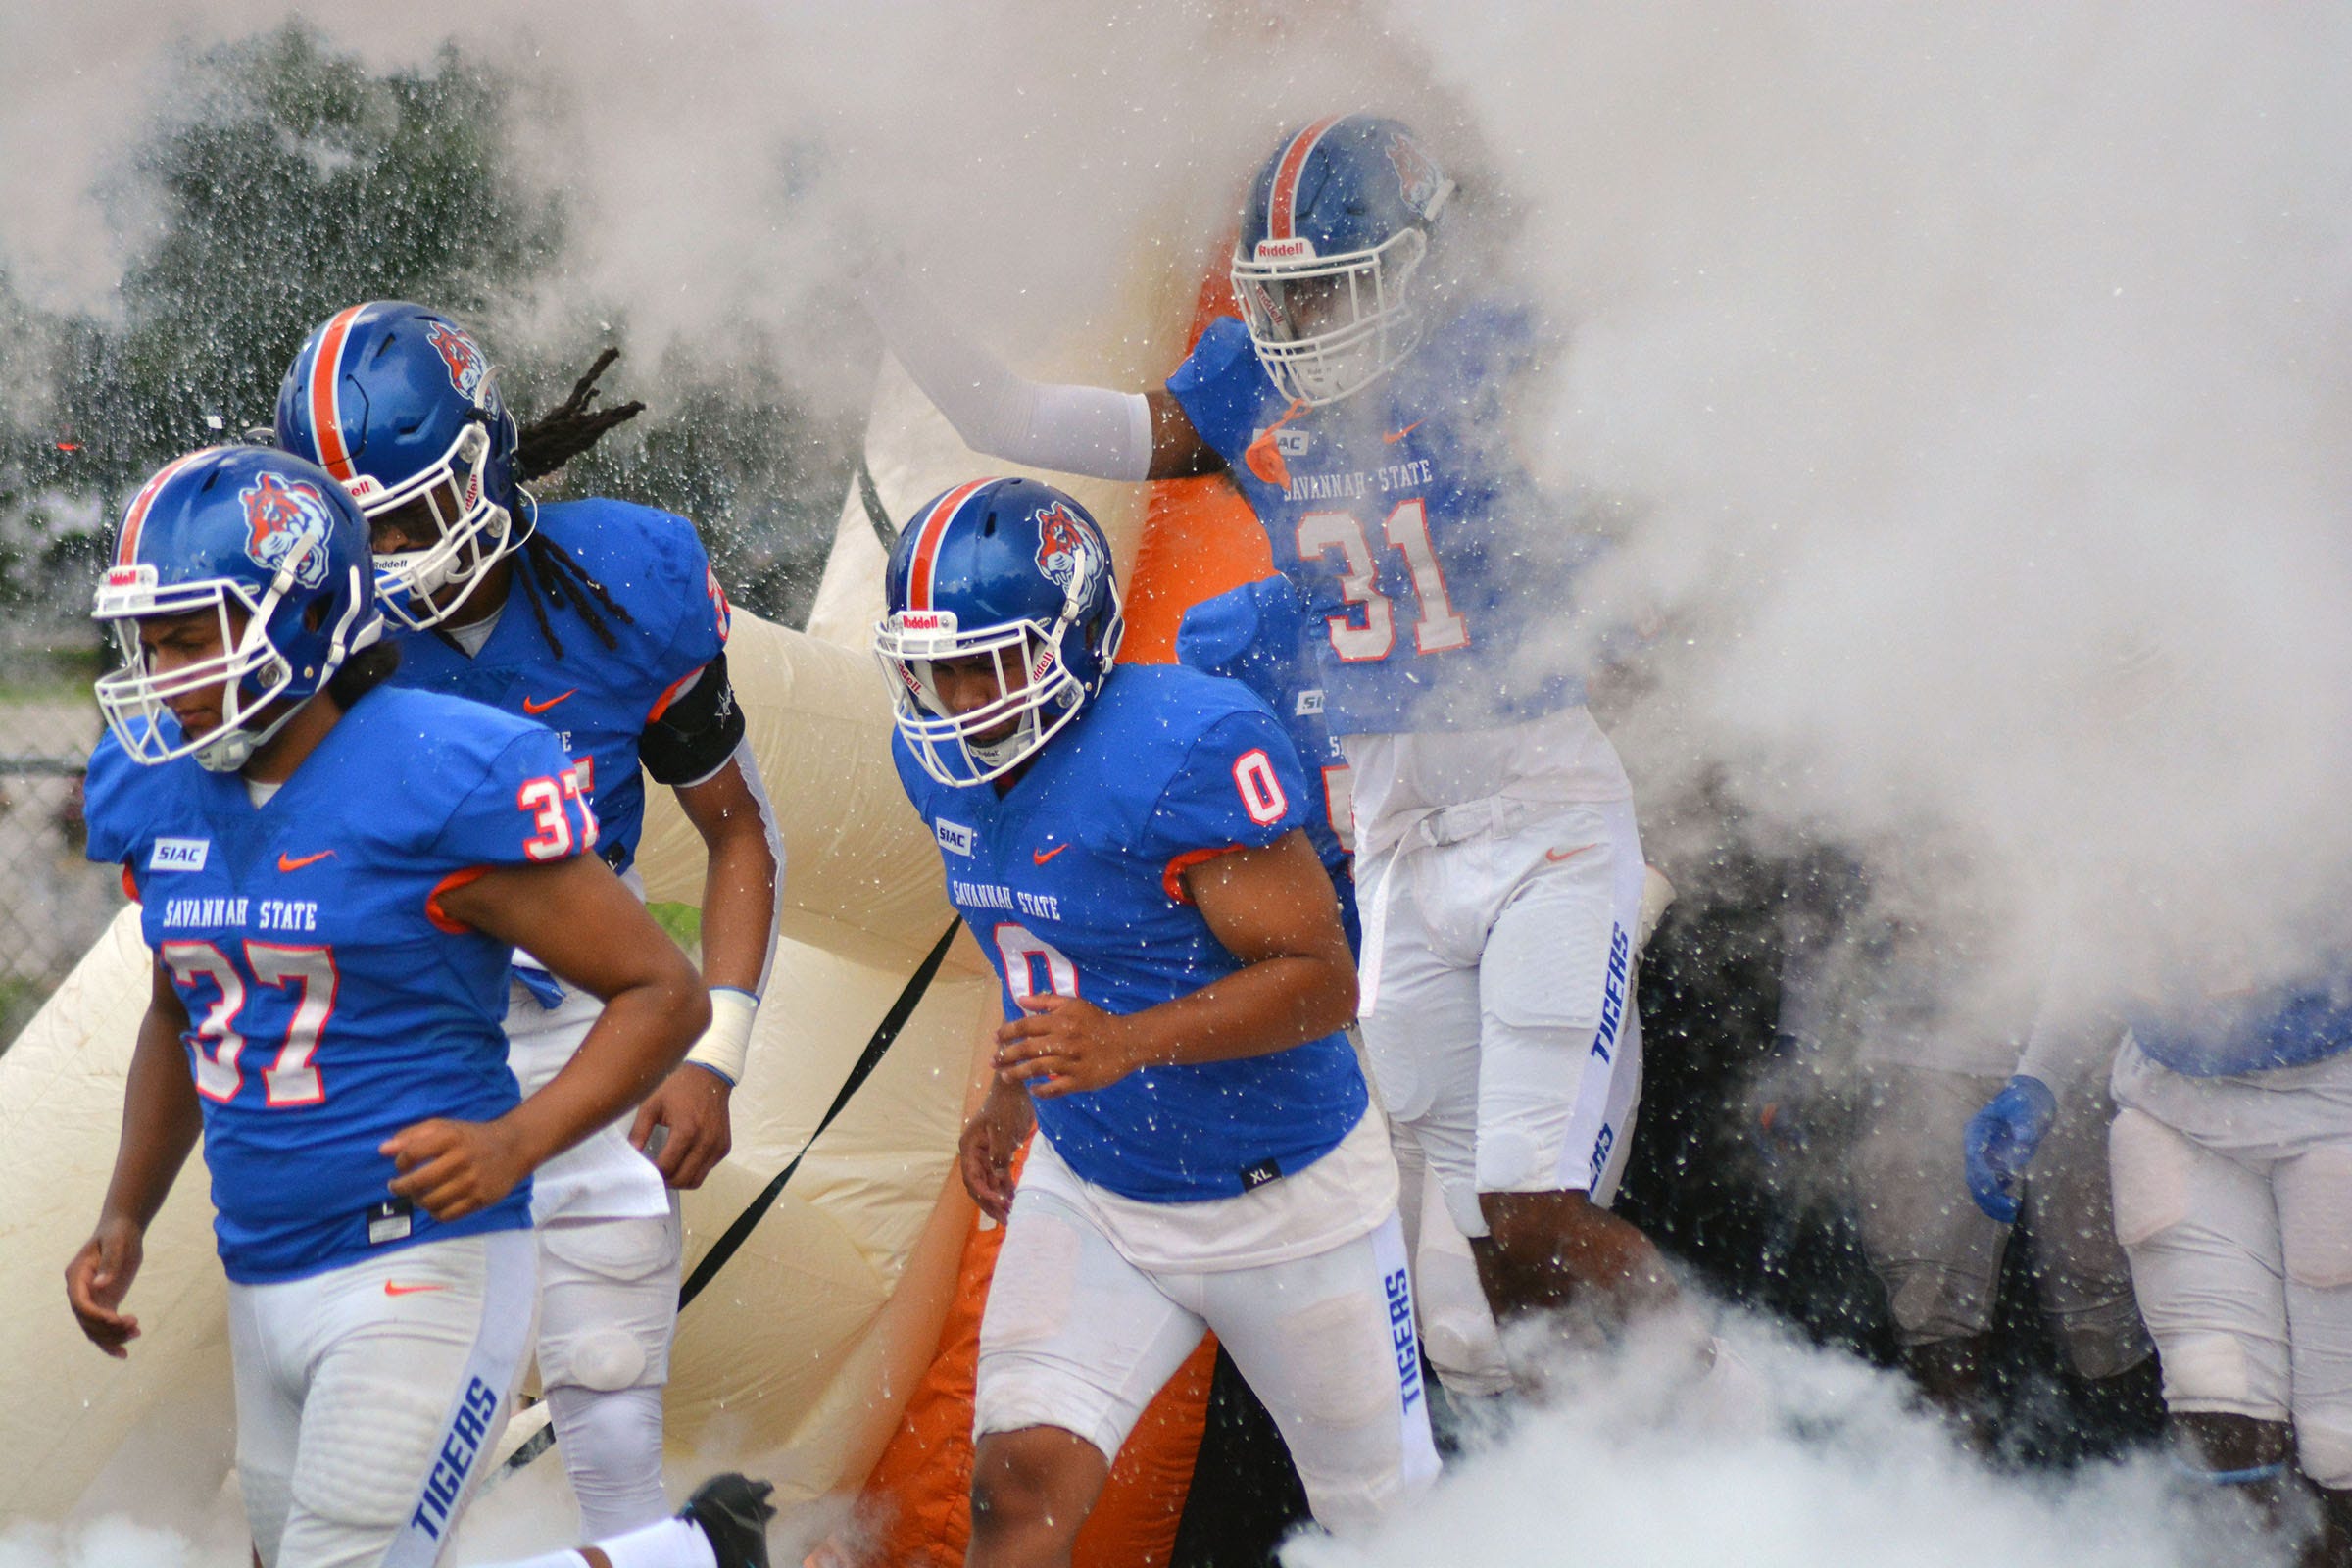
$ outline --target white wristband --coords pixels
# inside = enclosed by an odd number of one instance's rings
[[[731,1086],[740,1082],[744,1072],[760,999],[755,994],[733,987],[712,987],[710,991],[711,1022],[687,1054],[686,1061],[722,1077]]]

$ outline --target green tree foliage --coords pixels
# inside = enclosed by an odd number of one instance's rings
[[[728,366],[692,365],[679,353],[665,358],[647,386],[638,384],[626,357],[607,375],[615,396],[643,396],[650,410],[569,465],[547,494],[605,494],[658,506],[696,520],[722,584],[736,603],[792,625],[804,622],[832,539],[861,430],[858,420],[817,415],[793,397],[762,355]],[[530,386],[551,394],[520,406],[540,408],[566,388],[574,367],[553,364]]]
[[[84,471],[117,489],[186,448],[220,437],[204,416],[219,416],[229,431],[268,420],[285,364],[311,324],[350,301],[386,296],[429,299],[454,312],[476,311],[553,257],[563,229],[559,205],[514,177],[506,151],[503,82],[446,46],[429,69],[371,76],[356,59],[331,52],[306,24],[295,22],[268,34],[219,47],[198,58],[177,89],[176,113],[161,122],[136,159],[137,193],[155,203],[155,237],[121,280],[121,325],[74,322],[64,414],[83,435]]]
[[[309,328],[343,305],[369,298],[412,298],[479,326],[520,418],[556,401],[598,349],[624,336],[589,323],[622,319],[612,302],[567,301],[575,326],[551,345],[500,341],[498,308],[541,289],[565,241],[564,204],[520,173],[509,134],[514,83],[446,45],[426,67],[376,74],[296,22],[198,55],[171,85],[118,195],[118,213],[140,233],[113,311],[35,322],[0,280],[0,369],[9,339],[48,367],[37,431],[0,403],[0,574],[21,601],[80,603],[104,531],[130,488],[175,454],[269,421],[284,368]],[[651,362],[626,357],[607,378],[614,397],[642,397],[649,412],[571,466],[564,488],[659,504],[699,523],[730,594],[765,615],[803,616],[854,459],[855,423],[812,416],[762,360],[719,368],[678,354]],[[42,511],[30,497],[71,498]]]

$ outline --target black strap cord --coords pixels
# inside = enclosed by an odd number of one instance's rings
[[[680,1311],[695,1299],[731,1258],[765,1216],[816,1139],[830,1126],[880,1062],[924,997],[961,924],[959,917],[950,923],[888,1010],[826,1111],[799,1152],[773,1177],[698,1262],[680,1291]]]
[[[740,1249],[773,1205],[818,1137],[831,1125],[875,1069],[913,1014],[931,985],[962,922],[957,917],[941,935],[883,1017],[833,1101],[802,1148],[744,1209],[699,1262],[682,1287],[679,1299],[680,1311],[698,1297]],[[526,1467],[555,1445],[552,1421],[519,1446],[500,1470],[500,1480]]]
[[[899,539],[899,530],[890,517],[864,456],[860,454],[855,477],[862,508],[886,558],[894,553]]]

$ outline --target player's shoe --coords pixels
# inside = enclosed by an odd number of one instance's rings
[[[770,1483],[752,1480],[740,1474],[729,1472],[709,1477],[692,1494],[678,1516],[697,1525],[710,1544],[718,1568],[770,1568],[765,1528],[777,1511],[767,1499],[773,1489]]]

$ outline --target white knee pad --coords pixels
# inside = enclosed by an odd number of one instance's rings
[[[536,1348],[542,1384],[551,1389],[567,1385],[599,1393],[664,1383],[676,1317],[678,1239],[676,1228],[665,1219],[634,1218],[554,1224],[540,1229],[541,1305]]]
[[[1506,1393],[1516,1387],[1496,1325],[1466,1244],[1449,1225],[1427,1232],[1414,1255],[1414,1297],[1419,1311],[1423,1348],[1448,1394],[1488,1396]]]
[[[569,1348],[566,1384],[594,1393],[607,1393],[630,1389],[641,1381],[649,1363],[647,1348],[638,1336],[620,1327],[591,1329],[574,1338]]]
[[[406,1522],[417,1505],[418,1491],[437,1454],[450,1396],[447,1387],[424,1386],[396,1376],[347,1373],[319,1378],[304,1402],[298,1453],[289,1491],[294,1503],[306,1513],[341,1526],[390,1530]]]
[[[2140,1246],[2188,1218],[2196,1151],[2182,1136],[2137,1109],[2126,1108],[2119,1113],[2110,1130],[2110,1156],[2114,1216],[2118,1238],[2127,1250]]]
[[[670,1512],[662,1484],[662,1391],[658,1387],[631,1387],[600,1393],[574,1386],[548,1390],[559,1450],[580,1505],[584,1535],[599,1538],[661,1520]]]
[[[2259,1419],[2281,1419],[2286,1415],[2279,1390],[2262,1387],[2274,1380],[2259,1376],[2243,1343],[2223,1333],[2180,1337],[2164,1348],[2164,1395],[2168,1406],[2177,1409],[2244,1414]]]
[[[2326,1416],[2310,1416],[2298,1410],[2294,1423],[2299,1466],[2316,1486],[2331,1491],[2352,1491],[2352,1411],[2334,1411]]]
[[[2352,1146],[2334,1145],[2320,1147],[2279,1164],[2273,1178],[2278,1212],[2286,1275],[2297,1285],[2329,1291],[2352,1287]]]

